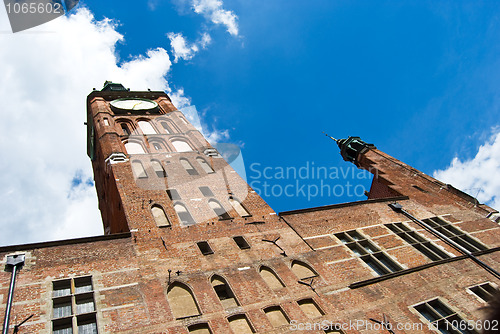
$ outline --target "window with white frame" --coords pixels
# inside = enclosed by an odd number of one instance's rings
[[[467,288],[481,299],[486,302],[489,302],[493,297],[499,293],[498,289],[494,287],[491,283],[487,282],[469,288]]]
[[[385,226],[405,241],[418,250],[423,254],[433,261],[435,261],[450,258],[450,255],[445,252],[439,248],[429,240],[425,238],[402,223],[392,223],[390,224],[385,224]]]
[[[473,334],[477,333],[466,320],[462,319],[459,315],[437,298],[430,301],[424,302],[415,306],[413,308],[421,314],[426,320],[430,322],[432,328],[446,334]]]
[[[392,259],[376,245],[353,229],[352,231],[338,233],[334,235],[357,256],[362,260],[373,270],[379,275],[383,275],[402,270],[402,267]]]
[[[474,252],[484,250],[488,248],[467,234],[443,219],[438,217],[433,217],[431,218],[421,220],[430,226],[434,229],[440,232],[453,241],[470,252]]]
[[[53,288],[52,303],[53,307],[52,324],[52,333],[57,334],[69,334],[73,333],[84,334],[97,334],[98,330],[96,316],[96,310],[93,286],[91,276],[79,277],[53,281]]]

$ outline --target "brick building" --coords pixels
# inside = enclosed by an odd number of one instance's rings
[[[426,333],[474,333],[460,328],[468,321],[480,321],[484,316],[482,308],[497,286],[500,266],[498,212],[475,199],[414,169],[355,137],[337,141],[343,158],[374,174],[368,200],[276,213],[247,184],[174,106],[164,92],[131,92],[119,84],[107,82],[102,91],[93,91],[87,98],[88,154],[91,158],[105,233],[101,236],[41,243],[0,247],[0,260],[5,269],[0,274],[0,312],[5,315],[8,304],[11,278],[16,275],[10,319],[9,334],[23,321],[18,333],[326,333],[390,333]]]

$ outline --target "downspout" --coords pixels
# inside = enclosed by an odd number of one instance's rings
[[[4,321],[3,328],[3,334],[8,334],[10,316],[14,291],[17,272],[24,265],[25,261],[25,254],[19,254],[17,255],[11,255],[7,257],[7,267],[12,267],[12,272],[9,290],[6,308]]]

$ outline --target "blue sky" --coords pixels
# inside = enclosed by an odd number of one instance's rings
[[[351,176],[337,178],[299,180],[301,185],[360,185],[369,190],[370,181],[364,174],[352,176],[352,165],[342,161],[335,143],[324,136],[322,130],[337,138],[355,135],[422,171],[454,185],[495,206],[499,207],[500,173],[499,81],[500,75],[500,3],[496,1],[240,1],[196,0],[101,1],[84,0],[69,15],[23,33],[11,34],[4,13],[0,13],[0,44],[5,46],[0,53],[0,72],[7,73],[0,81],[0,95],[8,102],[5,109],[20,109],[15,99],[26,101],[22,109],[34,121],[32,129],[14,115],[2,125],[1,149],[7,159],[0,165],[5,210],[18,210],[0,222],[4,227],[23,223],[26,230],[23,237],[0,240],[0,244],[95,234],[97,229],[74,231],[75,221],[93,221],[99,220],[94,189],[87,184],[91,176],[90,163],[85,155],[85,133],[81,125],[85,118],[85,97],[93,87],[100,88],[104,80],[120,81],[133,89],[166,89],[182,107],[195,105],[209,138],[240,145],[249,182],[258,188],[265,181],[282,189],[288,185],[297,186],[295,178],[257,178],[258,172],[309,166],[333,168]],[[296,196],[263,196],[275,211],[281,211],[365,199],[361,196],[304,196],[300,193]],[[45,231],[52,221],[65,221],[55,233],[39,233],[42,219]],[[27,145],[25,138],[37,137],[37,145]],[[19,207],[21,202],[29,204],[29,210]],[[50,112],[58,116],[46,121]],[[18,166],[5,161],[21,161]]]
[[[119,30],[127,40],[116,48],[123,60],[158,46],[169,48],[168,32],[180,32],[190,41],[198,39],[202,31],[209,31],[213,42],[190,60],[177,63],[172,68],[170,81],[174,87],[182,87],[198,110],[206,113],[206,124],[214,124],[219,129],[230,129],[230,142],[243,144],[243,154],[248,168],[253,163],[276,167],[303,166],[308,162],[323,166],[349,167],[340,158],[335,144],[321,135],[322,130],[336,137],[358,135],[385,151],[427,173],[446,168],[455,156],[472,158],[498,123],[498,47],[500,40],[499,6],[498,2],[372,1],[224,1],[223,7],[238,16],[239,36],[231,36],[222,25],[211,25],[193,11],[189,1],[156,1],[154,10],[144,2],[107,2],[105,7],[100,2],[84,1],[97,17],[107,17],[119,20]],[[304,198],[266,198],[277,211],[331,203],[333,199],[328,197],[304,202]],[[334,198],[334,202],[340,202],[349,198]]]

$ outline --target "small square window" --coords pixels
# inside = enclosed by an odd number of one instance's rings
[[[77,318],[78,332],[80,334],[98,334],[97,325],[95,317],[95,313],[90,315],[80,316]]]
[[[78,295],[76,298],[76,307],[77,311],[76,314],[90,313],[95,311],[95,307],[92,293],[87,295]]]
[[[209,187],[203,186],[204,187],[199,187],[199,189],[203,195],[203,196],[208,197],[213,197],[214,195],[212,191],[211,191]]]
[[[93,291],[92,282],[90,277],[81,277],[75,279],[75,294],[85,293],[87,292],[91,292]]]
[[[53,302],[53,306],[54,318],[61,318],[68,317],[72,315],[72,306],[71,299],[67,297],[66,298],[62,298],[54,299]]]
[[[57,281],[53,282],[53,297],[59,297],[71,295],[71,281],[69,280],[60,280],[62,281]]]
[[[239,236],[237,236],[233,238],[233,239],[240,249],[249,249],[250,247],[250,246],[244,238],[245,237]]]
[[[203,242],[198,242],[197,244],[199,248],[203,255],[207,255],[212,254],[214,253],[207,241],[201,241]]]
[[[177,190],[173,189],[168,189],[166,190],[167,194],[171,200],[181,200],[181,198]]]
[[[53,334],[71,334],[73,333],[72,326],[72,322],[71,318],[67,319],[62,319],[53,321]]]

